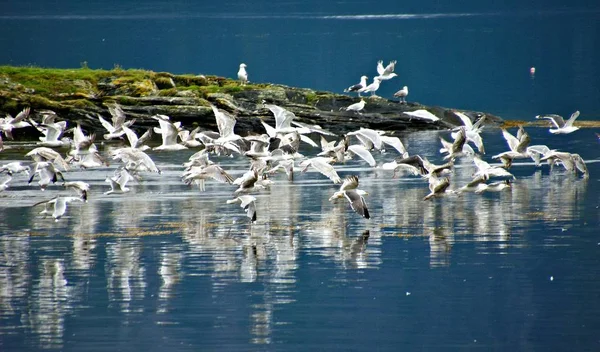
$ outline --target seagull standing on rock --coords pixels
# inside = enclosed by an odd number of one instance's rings
[[[237,74],[238,78],[240,81],[241,85],[243,85],[247,84],[248,80],[248,74],[246,70],[246,66],[247,67],[245,63],[241,63]]]
[[[392,96],[400,98],[399,99],[401,104],[406,104],[406,97],[409,93],[408,88],[409,87],[405,86],[400,90],[398,91]]]
[[[360,83],[353,85],[344,90],[344,92],[357,92],[359,97],[361,96],[359,90],[366,87],[367,85],[367,81],[368,77],[363,75],[362,77],[361,75],[361,79]]]
[[[350,111],[358,113],[363,110],[366,104],[366,103],[363,98],[362,100],[361,98],[360,102],[349,105],[348,107],[342,108],[340,109],[345,109],[346,111]]]
[[[380,86],[381,80],[379,77],[375,77],[373,83],[372,83],[367,86],[363,88],[358,90],[358,93],[365,93],[370,92],[372,97],[375,96],[376,96],[375,93],[379,88]]]

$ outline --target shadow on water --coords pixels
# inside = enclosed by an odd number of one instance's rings
[[[319,322],[347,305],[361,304],[362,300],[346,301],[344,292],[371,292],[372,286],[408,297],[413,293],[393,282],[387,286],[374,278],[381,272],[396,271],[410,284],[410,273],[432,273],[461,271],[456,267],[488,266],[491,276],[502,275],[502,268],[534,264],[542,250],[590,245],[574,234],[588,234],[598,226],[597,162],[589,164],[592,177],[587,180],[526,162],[512,166],[517,179],[509,190],[497,193],[451,195],[429,201],[421,200],[428,191],[426,181],[410,176],[393,177],[389,171],[369,169],[356,159],[338,167],[339,175],[359,174],[373,218],[367,221],[353,213],[346,202],[332,203],[327,199],[338,188],[316,172],[300,173],[293,183],[278,178],[269,190],[256,194],[258,221],[251,225],[240,207],[225,203],[233,196],[231,186],[209,182],[205,193],[181,183],[179,166],[192,152],[178,154],[165,163],[163,175],[148,175],[132,186],[132,192],[124,195],[104,195],[107,170],[72,171],[64,175],[70,179],[85,179],[92,187],[88,203],[70,203],[67,215],[58,221],[39,214],[42,208],[30,206],[65,191],[54,185],[42,193],[22,176],[16,177],[13,186],[0,195],[0,288],[0,336],[9,350],[17,346],[65,349],[76,349],[86,343],[85,349],[132,348],[126,344],[133,338],[164,348],[192,349],[196,346],[218,346],[228,349],[244,349],[245,344],[296,343],[288,331],[306,332],[308,328],[319,329],[302,313],[289,313],[315,299],[307,288],[326,284],[327,290],[319,289],[320,311],[310,311],[311,317]],[[438,160],[437,145],[430,144],[440,133],[425,133],[405,136],[407,149]],[[468,161],[458,164],[452,179],[453,187],[466,184],[475,170]],[[242,159],[221,159],[220,164],[238,176],[247,165]],[[505,147],[496,130],[487,132],[489,149],[502,151]],[[444,286],[444,278],[423,281],[421,288],[430,287],[426,294],[435,295],[434,283]],[[427,302],[415,301],[417,313],[426,311]],[[389,153],[376,156],[380,163],[396,156]],[[385,304],[371,314],[386,314]],[[334,327],[324,331],[342,338]],[[393,304],[409,310],[407,304],[393,300]],[[470,295],[487,295],[475,287]],[[193,336],[196,331],[203,331],[202,341]],[[588,142],[579,142],[577,148],[589,148]],[[419,339],[419,345],[438,346]],[[343,343],[352,344],[354,338],[346,337]],[[390,320],[402,319],[406,312]],[[421,286],[412,280],[413,289]],[[388,344],[397,338],[387,337]]]

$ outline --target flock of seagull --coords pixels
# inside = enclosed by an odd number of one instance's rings
[[[383,67],[383,61],[379,60],[377,64],[377,71],[378,75],[373,78],[373,82],[371,84],[367,84],[368,77],[364,75],[361,77],[360,82],[345,89],[344,92],[356,92],[361,99],[358,103],[354,103],[344,109],[350,111],[359,112],[364,109],[366,102],[362,97],[360,93],[369,93],[370,91],[372,97],[376,96],[375,93],[379,88],[382,81],[386,81],[398,76],[394,71],[397,61],[390,61],[387,66]],[[392,96],[399,98],[401,104],[405,104],[408,93],[408,87],[406,85]]]
[[[105,180],[109,188],[104,194],[124,194],[130,190],[127,186],[131,180],[141,180],[142,173],[162,173],[146,151],[151,150],[171,153],[190,148],[200,149],[183,165],[182,182],[205,192],[207,181],[215,181],[232,185],[232,199],[227,200],[227,204],[239,204],[252,223],[257,220],[255,194],[269,188],[280,172],[286,174],[288,182],[293,182],[298,170],[302,173],[312,167],[340,188],[329,197],[330,202],[345,198],[353,211],[367,219],[371,218],[365,198],[369,193],[359,188],[360,182],[357,175],[350,175],[342,179],[334,167],[357,156],[372,168],[393,171],[393,178],[399,173],[421,177],[428,182],[429,192],[423,199],[428,200],[450,194],[459,195],[465,192],[481,193],[491,191],[501,191],[510,187],[515,178],[509,171],[514,159],[531,158],[538,167],[545,161],[552,167],[560,165],[569,172],[589,177],[585,162],[578,154],[555,150],[545,145],[530,145],[531,139],[523,127],[519,127],[516,136],[501,128],[509,150],[491,157],[502,164],[492,165],[482,159],[485,150],[481,134],[486,116],[479,115],[472,118],[459,111],[454,112],[464,124],[450,132],[451,141],[440,137],[441,148],[444,164],[437,165],[420,155],[410,155],[399,138],[382,131],[364,128],[339,136],[318,126],[307,125],[294,120],[295,114],[282,107],[264,102],[259,107],[270,110],[275,119],[275,127],[261,120],[266,133],[241,136],[234,132],[237,117],[211,104],[219,131],[184,130],[179,122],[175,122],[165,115],[151,116],[159,125],[148,129],[139,137],[133,128],[136,119],[128,119],[122,108],[116,103],[110,106],[111,122],[99,115],[95,116],[106,130],[103,140],[122,140],[126,145],[112,148],[102,156],[95,144],[96,134],[87,135],[79,124],[67,130],[67,121],[61,121],[54,111],[40,110],[33,113],[27,107],[15,117],[8,115],[0,120],[0,136],[13,140],[12,129],[33,126],[40,132],[38,146],[24,155],[31,161],[18,161],[0,165],[0,173],[6,173],[6,177],[0,181],[0,192],[9,188],[12,178],[19,174],[25,174],[30,184],[36,179],[41,190],[60,181],[69,192],[35,204],[45,206],[40,214],[50,214],[57,222],[65,213],[70,202],[88,202],[90,185],[84,181],[68,180],[68,171],[74,168],[90,169],[109,167],[109,160],[117,163],[114,173]],[[471,160],[477,170],[467,184],[451,188],[450,176],[458,159]],[[236,179],[226,170],[209,158],[213,156],[237,156],[248,160],[248,170]],[[371,85],[365,86],[366,76],[361,78],[362,83],[347,89],[358,93],[375,92],[381,81],[394,77],[394,60],[385,69],[379,60],[378,67],[379,75]],[[539,115],[538,119],[550,119],[555,127],[549,132],[563,134],[577,130],[573,123],[580,113],[576,112],[566,121],[558,115]],[[372,153],[394,154],[393,160],[378,165]],[[315,155],[310,158],[299,153],[301,143],[305,143],[316,149]],[[148,144],[153,134],[159,134],[163,142],[152,149]],[[247,82],[246,64],[241,64],[240,68],[242,84]],[[319,136],[319,145],[310,137]],[[73,138],[63,137],[65,133],[71,133]],[[65,155],[59,152],[67,149]]]

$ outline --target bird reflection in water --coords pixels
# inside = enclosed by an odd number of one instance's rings
[[[39,264],[40,275],[39,279],[33,284],[31,295],[32,296],[30,309],[25,314],[24,319],[25,323],[38,338],[37,340],[42,348],[62,348],[65,328],[64,324],[67,313],[72,309],[71,305],[70,294],[64,272],[64,261],[52,258],[43,258]]]
[[[109,301],[116,304],[123,313],[143,312],[143,306],[133,306],[140,303],[145,294],[146,285],[146,270],[141,257],[142,246],[139,238],[121,239],[106,244],[106,264],[107,286]]]
[[[445,267],[450,265],[451,254],[451,250],[454,243],[454,238],[453,234],[448,234],[446,228],[442,227],[436,227],[430,231],[428,238],[429,242],[430,252],[430,267]]]
[[[179,249],[173,249],[172,245],[162,247],[160,254],[160,262],[158,270],[158,274],[162,280],[158,294],[159,302],[157,312],[163,314],[168,312],[168,304],[174,292],[176,285],[181,279],[183,275],[181,268],[183,256]]]

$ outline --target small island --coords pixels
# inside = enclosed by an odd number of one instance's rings
[[[110,70],[92,69],[83,64],[81,68],[65,69],[30,67],[0,66],[0,114],[16,114],[24,108],[29,106],[32,110],[51,109],[65,120],[79,122],[81,126],[91,132],[103,130],[96,115],[109,116],[108,107],[118,102],[128,117],[135,118],[137,128],[143,128],[156,124],[150,117],[157,114],[168,115],[173,121],[180,121],[184,125],[216,130],[216,123],[210,104],[214,105],[235,115],[237,120],[236,133],[243,135],[251,133],[265,133],[260,119],[270,124],[274,119],[269,110],[263,107],[264,102],[280,106],[294,113],[298,122],[316,125],[340,134],[362,127],[383,130],[391,134],[407,131],[450,129],[463,123],[452,111],[461,111],[474,120],[485,115],[487,124],[501,124],[501,118],[488,113],[424,105],[410,101],[406,104],[380,97],[365,96],[366,105],[361,112],[344,110],[350,105],[361,101],[355,94],[347,95],[267,83],[241,83],[233,79],[209,75],[177,74],[137,69],[123,69],[119,67]],[[424,109],[440,119],[436,121],[415,117],[404,113]],[[24,128],[22,134],[35,133]]]

